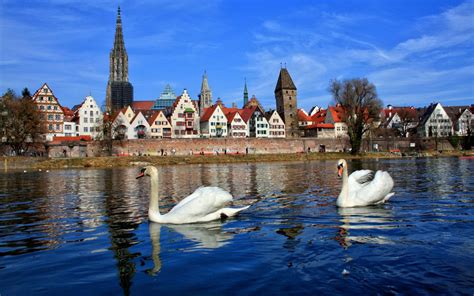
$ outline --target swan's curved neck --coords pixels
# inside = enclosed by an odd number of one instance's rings
[[[159,208],[158,188],[158,175],[157,173],[153,173],[150,177],[151,181],[150,196],[149,208],[149,212],[153,212],[156,215],[160,215]]]
[[[346,203],[348,199],[349,195],[348,180],[348,170],[347,165],[344,165],[343,169],[342,180],[342,189],[340,195],[342,197],[343,201],[343,203]]]

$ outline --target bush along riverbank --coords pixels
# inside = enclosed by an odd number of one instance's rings
[[[89,167],[100,168],[123,167],[153,165],[159,166],[164,165],[199,164],[224,163],[233,163],[295,161],[328,160],[336,160],[340,158],[351,159],[401,158],[402,157],[439,157],[462,156],[474,156],[474,152],[451,151],[442,153],[432,152],[424,152],[411,155],[402,155],[398,153],[385,153],[377,152],[354,155],[347,153],[304,153],[282,154],[253,154],[227,155],[223,154],[217,155],[172,156],[122,156],[100,157],[64,158],[57,158],[51,159],[47,158],[25,157],[5,157],[1,158],[1,162],[5,171],[19,169],[49,169],[72,168],[85,168]]]

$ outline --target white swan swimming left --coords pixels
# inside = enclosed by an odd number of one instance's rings
[[[136,178],[147,176],[151,177],[150,200],[148,214],[150,221],[158,223],[183,224],[201,222],[206,222],[220,219],[223,217],[230,217],[234,216],[241,211],[247,209],[249,206],[238,208],[225,208],[225,206],[231,202],[233,198],[231,194],[224,190],[218,187],[203,187],[199,188],[189,196],[185,198],[176,205],[167,213],[162,215],[159,211],[158,184],[158,170],[153,166],[147,166],[142,169],[140,174]]]

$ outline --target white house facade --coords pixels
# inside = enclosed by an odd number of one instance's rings
[[[269,137],[272,138],[285,138],[286,136],[285,129],[285,125],[282,119],[276,110],[275,110],[268,116],[269,132]]]
[[[182,95],[177,98],[173,106],[173,110],[170,117],[170,121],[172,128],[172,138],[196,138],[200,136],[200,119],[197,105],[189,96],[186,89],[182,92]]]
[[[453,125],[452,121],[440,103],[435,103],[430,105],[423,115],[418,128],[418,133],[423,137],[444,137],[449,136],[453,134]]]
[[[79,105],[74,107],[73,109],[75,112],[76,122],[79,128],[79,135],[88,135],[95,139],[100,133],[100,126],[103,120],[103,115],[98,104],[92,96],[86,96],[83,102]]]
[[[154,115],[150,117],[148,121],[150,128],[150,137],[153,138],[171,138],[171,133],[172,127],[170,123],[162,111],[157,111]]]
[[[227,121],[228,133],[229,137],[238,138],[245,138],[249,136],[249,133],[247,125],[238,111],[234,111],[227,114]]]
[[[206,109],[201,119],[201,130],[202,136],[209,137],[227,137],[228,134],[227,119],[219,103],[218,103]]]

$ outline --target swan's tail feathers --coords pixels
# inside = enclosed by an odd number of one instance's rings
[[[228,217],[230,217],[234,216],[241,211],[248,209],[251,206],[249,205],[244,207],[238,208],[223,208],[221,211],[221,216],[224,215]]]
[[[388,200],[396,193],[392,192],[388,194],[387,194],[383,199],[376,203],[377,204],[382,204],[388,201]]]

